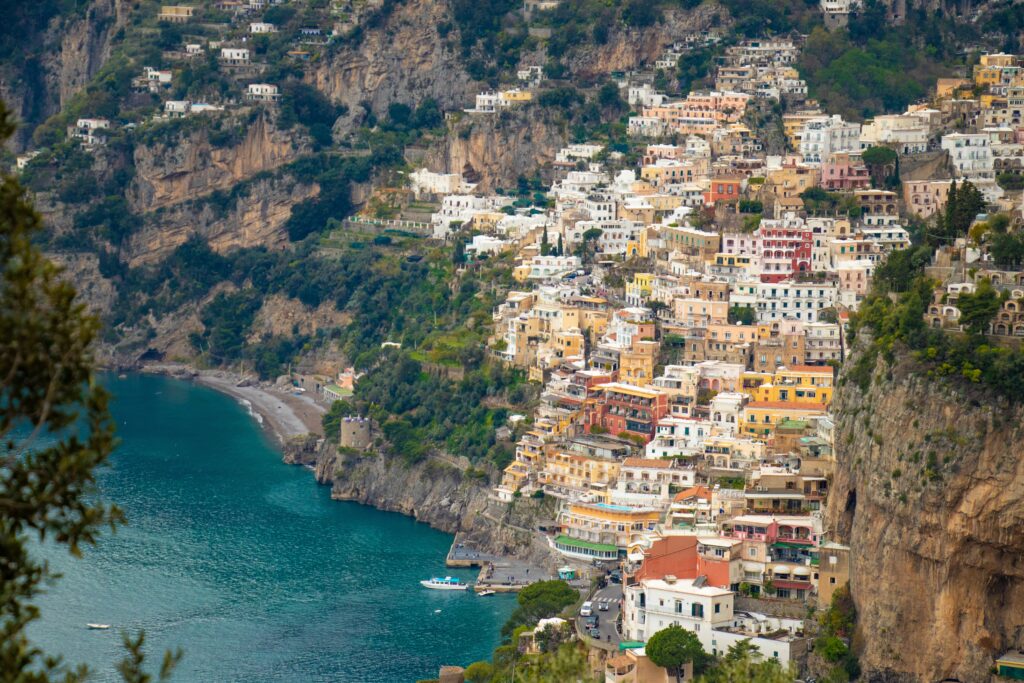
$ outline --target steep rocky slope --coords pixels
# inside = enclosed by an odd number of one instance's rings
[[[482,551],[545,562],[553,552],[532,530],[541,519],[550,519],[554,511],[554,499],[520,499],[508,505],[490,498],[490,485],[468,474],[469,460],[438,453],[415,465],[406,465],[399,459],[380,453],[370,455],[341,452],[332,444],[324,443],[318,449],[309,444],[304,448],[293,446],[286,451],[285,462],[314,466],[318,483],[331,486],[332,497],[339,500],[349,500],[391,511],[400,512],[448,533],[457,534],[461,540]]]
[[[274,169],[293,160],[307,149],[298,138],[294,131],[277,131],[268,115],[257,115],[253,121],[244,124],[244,135],[236,145],[218,147],[212,144],[208,132],[199,130],[181,138],[147,145],[137,145],[134,154],[135,177],[126,196],[133,210],[139,212],[151,211],[205,195],[217,190],[227,189],[259,173]]]
[[[839,464],[831,489],[827,523],[839,541],[852,545],[852,591],[859,613],[857,647],[868,681],[939,681],[948,677],[970,682],[986,680],[994,658],[1010,648],[1024,645],[1024,408],[1005,404],[978,387],[954,387],[930,377],[904,353],[891,365],[878,363],[870,389],[863,393],[852,380],[843,382],[832,408],[837,418],[836,441]]]
[[[480,178],[479,188],[483,191],[492,191],[495,187],[512,187],[520,175],[532,176],[536,170],[550,164],[558,151],[569,141],[568,124],[549,111],[533,106],[496,116],[477,116],[468,115],[450,124],[449,134],[428,152],[424,160],[425,166],[437,172],[462,173],[472,169]]]
[[[434,98],[443,109],[464,108],[479,88],[466,73],[456,53],[447,48],[436,27],[450,19],[447,3],[436,0],[411,0],[397,5],[380,27],[366,30],[362,41],[356,46],[343,46],[306,75],[306,80],[337,102],[345,104],[349,109],[350,116],[339,123],[341,130],[348,131],[354,117],[361,115],[363,102],[368,103],[377,114],[382,114],[392,102],[415,103],[427,98]]]
[[[34,126],[58,111],[94,77],[111,56],[115,37],[128,20],[134,5],[128,0],[92,0],[84,11],[54,17],[39,33],[28,33],[22,36],[24,52],[11,64],[0,64],[0,95],[27,125],[23,126],[9,144],[19,151],[28,143]]]

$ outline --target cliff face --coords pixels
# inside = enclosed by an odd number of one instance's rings
[[[286,463],[313,465],[318,483],[331,485],[332,497],[339,500],[350,500],[384,510],[400,512],[448,533],[458,534],[460,540],[484,552],[514,556],[543,563],[551,557],[551,549],[534,532],[537,521],[553,515],[553,500],[520,499],[509,505],[490,498],[490,484],[465,475],[469,463],[466,459],[442,454],[434,455],[415,465],[407,466],[397,459],[380,454],[366,455],[339,453],[333,444],[325,443],[319,449],[287,450],[285,456]]]
[[[1008,649],[1024,645],[1024,409],[997,400],[977,387],[954,388],[928,377],[904,354],[891,367],[880,361],[870,388],[865,394],[851,381],[844,382],[834,401],[838,465],[830,496],[827,524],[839,541],[852,545],[852,592],[860,615],[856,643],[868,681],[937,681],[949,677],[965,681],[986,681],[994,659]]]
[[[365,30],[363,41],[354,47],[343,47],[306,75],[307,80],[337,102],[345,104],[353,115],[361,111],[360,102],[368,102],[378,115],[384,112],[392,102],[415,103],[427,98],[434,98],[443,109],[457,109],[467,106],[477,89],[463,68],[456,53],[447,49],[436,27],[451,17],[446,3],[435,0],[409,0],[397,5],[380,28]],[[341,128],[346,129],[352,123],[350,119],[342,119]]]
[[[606,44],[587,43],[572,53],[567,61],[568,68],[576,77],[584,79],[602,78],[615,71],[628,71],[646,65],[651,66],[662,54],[667,46],[682,39],[693,32],[708,30],[717,20],[721,26],[728,22],[728,12],[716,4],[703,4],[692,10],[672,9],[665,12],[663,21],[643,30],[617,31],[611,33]]]
[[[194,202],[182,203],[147,216],[145,224],[133,234],[125,252],[128,262],[132,266],[160,261],[195,234],[202,236],[214,250],[223,253],[234,248],[259,246],[282,247],[287,243],[287,236],[283,228],[295,204],[316,195],[319,191],[318,185],[300,183],[289,177],[264,179],[253,183],[249,191],[231,199],[222,210],[209,203]]]
[[[25,55],[7,69],[0,68],[0,95],[27,125],[22,126],[8,144],[20,152],[28,144],[33,128],[51,115],[56,113],[96,75],[110,56],[114,36],[127,22],[132,6],[129,0],[92,0],[84,12],[53,18],[43,30],[24,37]]]
[[[132,211],[147,212],[226,189],[261,172],[272,170],[295,159],[305,149],[291,131],[277,131],[266,115],[258,117],[246,127],[244,137],[238,145],[220,148],[211,144],[205,132],[197,131],[186,138],[169,143],[159,143],[148,146],[139,145],[135,148],[134,159],[136,174],[127,194]]]
[[[480,177],[480,191],[490,191],[497,187],[510,187],[520,175],[532,176],[537,169],[551,163],[559,149],[569,141],[567,125],[552,114],[534,105],[523,109],[498,115],[467,116],[451,125],[449,135],[429,151],[424,160],[425,165],[436,172],[461,173],[471,167]]]

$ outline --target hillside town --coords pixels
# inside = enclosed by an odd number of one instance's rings
[[[634,168],[598,143],[571,144],[556,155],[556,174],[541,208],[516,206],[511,196],[478,193],[462,176],[419,170],[412,178],[417,194],[434,195],[441,204],[431,220],[433,238],[464,241],[467,264],[511,254],[517,286],[494,312],[490,353],[544,386],[535,413],[512,418],[520,440],[492,496],[509,504],[519,497],[556,497],[558,518],[542,533],[564,561],[597,565],[622,584],[597,598],[619,603],[614,630],[596,627],[586,606],[576,630],[592,647],[608,649],[606,681],[656,680],[642,646],[658,630],[674,624],[694,632],[707,652],[718,656],[743,639],[765,656],[804,671],[812,638],[808,614],[825,609],[850,579],[849,548],[827,538],[821,520],[835,461],[831,403],[840,367],[849,352],[849,320],[871,290],[873,274],[890,253],[911,247],[912,235],[959,197],[973,231],[934,250],[928,273],[938,285],[924,320],[930,328],[963,331],[958,299],[986,286],[1003,292],[999,309],[982,331],[1009,345],[1024,339],[1024,272],[984,236],[999,231],[1000,216],[1019,216],[1024,133],[1020,112],[1024,82],[1020,57],[1003,54],[982,55],[970,78],[939,80],[933,100],[856,124],[818,110],[792,66],[798,46],[789,40],[751,41],[729,49],[717,76],[717,89],[672,100],[639,77],[625,76],[618,84],[638,114],[629,118],[629,134],[651,139]],[[782,118],[788,152],[771,155],[744,120],[751,103],[767,96],[792,103]],[[484,114],[515,106],[521,95],[484,93],[471,111]]]

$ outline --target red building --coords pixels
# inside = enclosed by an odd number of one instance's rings
[[[761,262],[761,281],[770,283],[779,282],[798,274],[811,271],[813,240],[813,230],[793,214],[789,214],[781,220],[764,220],[755,232],[756,246]]]
[[[598,425],[611,434],[616,436],[623,433],[642,437],[648,442],[653,439],[658,421],[669,414],[668,395],[660,390],[650,387],[642,387],[615,382],[596,386],[601,395],[587,418],[588,432],[594,425]]]
[[[705,205],[713,205],[719,202],[738,202],[741,197],[743,179],[739,177],[730,177],[725,176],[721,177],[711,178],[709,190],[704,193]]]

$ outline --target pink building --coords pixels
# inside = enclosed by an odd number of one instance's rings
[[[826,189],[832,191],[851,191],[870,187],[870,175],[868,169],[863,163],[859,152],[851,151],[833,152],[822,166],[822,186]]]

